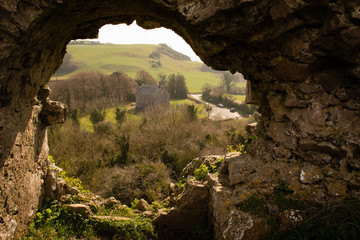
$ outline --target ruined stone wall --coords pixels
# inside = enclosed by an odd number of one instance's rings
[[[145,28],[164,26],[172,29],[184,38],[205,63],[217,69],[228,69],[233,72],[240,71],[251,83],[251,101],[259,106],[262,119],[257,131],[258,139],[249,148],[252,157],[267,163],[277,160],[283,162],[289,161],[306,162],[337,173],[327,182],[340,183],[343,195],[359,188],[360,150],[359,128],[360,124],[360,80],[359,57],[360,35],[360,2],[348,0],[211,0],[207,1],[179,0],[8,0],[0,2],[0,207],[0,237],[7,239],[23,231],[27,222],[37,207],[47,169],[46,125],[63,121],[66,111],[62,105],[48,102],[46,84],[59,66],[66,50],[66,45],[71,39],[95,37],[99,28],[106,23],[130,23],[134,20]]]

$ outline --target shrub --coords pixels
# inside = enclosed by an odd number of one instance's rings
[[[70,114],[70,116],[72,120],[74,123],[74,124],[79,125],[80,123],[79,119],[80,115],[80,112],[78,108],[75,109],[74,108]]]
[[[135,198],[134,199],[131,203],[130,202],[131,208],[135,210],[136,209],[139,202],[139,199]]]
[[[204,164],[202,164],[199,168],[194,171],[195,179],[201,181],[203,181],[207,180],[207,175],[209,172],[209,171],[208,167]]]
[[[93,109],[90,113],[90,120],[93,125],[94,125],[104,120],[105,118],[105,114],[106,114],[105,110],[103,111],[100,110],[95,108],[96,109]]]
[[[189,121],[195,121],[197,118],[197,113],[198,109],[199,108],[195,107],[195,105],[188,105],[187,108],[187,114]]]
[[[104,197],[108,197],[113,196],[125,204],[130,205],[134,198],[140,199],[142,198],[150,202],[151,202],[165,198],[168,194],[170,190],[170,175],[165,165],[160,162],[152,163],[154,162],[144,161],[144,162],[122,166],[121,168],[116,166],[111,168],[99,169],[93,176],[92,184],[95,191]]]
[[[128,158],[128,154],[130,146],[130,138],[128,134],[124,133],[120,136],[118,136],[115,138],[115,142],[117,146],[120,151],[120,153],[117,153],[111,160],[111,166],[119,165],[123,165],[127,163]]]
[[[86,215],[82,215],[78,213],[68,211],[66,207],[55,201],[46,200],[43,205],[36,214],[35,219],[28,225],[28,233],[22,240],[53,239],[100,239],[104,236],[114,239],[144,240],[157,238],[154,227],[151,222],[151,220],[136,216],[129,220],[117,220],[92,218]]]
[[[94,132],[97,134],[108,134],[112,133],[113,128],[113,124],[111,122],[107,121],[102,121],[94,125]]]
[[[120,124],[124,122],[125,120],[126,113],[126,109],[124,108],[122,111],[118,106],[115,110],[115,118],[117,122],[118,123]]]
[[[140,218],[142,217],[138,217],[131,220],[118,221],[114,221],[107,219],[92,219],[91,223],[96,231],[102,233],[100,234],[109,236],[113,235],[112,239],[136,240],[146,240],[157,239],[157,235],[156,235],[154,227],[152,224],[150,219]]]
[[[38,211],[35,216],[35,217],[28,227],[28,234],[23,238],[24,240],[37,239],[68,239],[84,237],[88,239],[94,238],[97,235],[94,231],[93,226],[89,224],[90,220],[89,216],[83,215],[69,211],[55,200],[53,201],[47,199],[42,206]]]

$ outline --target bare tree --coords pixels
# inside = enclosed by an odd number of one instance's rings
[[[222,81],[221,85],[224,90],[226,90],[227,93],[229,93],[231,89],[234,85],[235,83],[235,79],[234,75],[229,72],[224,72],[226,73],[223,73],[222,77]]]

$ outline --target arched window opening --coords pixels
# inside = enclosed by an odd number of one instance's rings
[[[142,197],[150,203],[172,204],[167,199],[175,194],[174,184],[183,184],[188,175],[183,169],[195,158],[206,155],[219,155],[212,160],[217,161],[229,151],[245,151],[244,146],[247,135],[245,125],[254,119],[255,107],[245,104],[245,81],[242,75],[228,72],[215,71],[200,61],[197,56],[184,50],[176,44],[177,35],[171,39],[169,30],[161,29],[160,35],[156,33],[157,39],[139,35],[134,39],[128,39],[126,35],[141,34],[148,31],[132,25],[125,31],[121,25],[119,35],[113,33],[116,26],[106,25],[97,39],[82,39],[70,42],[62,65],[50,82],[52,93],[50,98],[67,104],[69,111],[68,120],[62,125],[49,127],[49,139],[50,153],[57,165],[61,167],[71,176],[81,179],[85,187],[105,198],[113,197],[129,206]],[[116,41],[123,38],[123,42]]]

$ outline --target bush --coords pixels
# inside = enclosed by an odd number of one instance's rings
[[[100,234],[109,236],[113,235],[112,239],[135,240],[146,240],[157,239],[157,235],[156,235],[154,227],[150,219],[147,219],[139,217],[131,220],[121,221],[114,221],[107,219],[92,219],[91,223],[96,231],[102,233]]]
[[[66,239],[79,238],[83,237],[89,239],[96,237],[96,233],[94,231],[93,226],[89,224],[90,220],[89,216],[81,215],[81,214],[68,211],[65,207],[58,203],[56,200],[52,201],[47,199],[42,206],[38,211],[35,216],[35,217],[28,227],[28,234],[23,238],[24,240],[49,239]]]
[[[150,202],[151,202],[165,198],[168,194],[170,190],[169,187],[171,181],[169,175],[170,175],[165,165],[160,162],[153,163],[149,161],[145,162],[122,166],[122,167],[116,167],[100,169],[93,175],[93,182],[90,183],[95,191],[104,197],[108,197],[113,196],[125,204],[130,205],[134,198],[140,199],[142,198]]]
[[[66,210],[68,209],[64,206],[55,201],[46,200],[43,205],[36,214],[35,219],[28,225],[28,233],[22,240],[54,239],[102,239],[103,236],[113,239],[121,239],[138,240],[157,239],[154,227],[151,222],[151,220],[136,216],[129,220],[117,220],[92,218],[88,216]]]
[[[197,118],[197,111],[198,111],[197,107],[196,107],[193,105],[188,105],[187,108],[187,114],[189,121],[195,121]]]
[[[94,125],[104,120],[105,118],[106,113],[104,109],[102,112],[101,110],[94,108],[96,109],[93,109],[90,113],[90,120],[93,125]]]
[[[115,110],[115,118],[117,122],[118,123],[120,124],[124,122],[125,120],[126,113],[126,109],[125,107],[122,111],[118,106]]]
[[[111,122],[107,121],[102,121],[94,125],[94,132],[97,134],[108,134],[112,133],[113,128],[113,124]]]
[[[194,171],[195,179],[196,180],[200,181],[204,181],[207,180],[207,175],[209,172],[209,171],[208,167],[204,164],[202,164],[199,168]]]
[[[111,161],[111,166],[119,165],[123,165],[127,163],[128,158],[128,154],[130,145],[130,138],[128,134],[124,133],[120,136],[115,138],[115,142],[118,147],[120,151],[120,153],[117,153]]]
[[[70,114],[70,116],[72,120],[74,123],[74,124],[79,125],[80,123],[79,116],[80,118],[80,112],[78,108],[74,109],[73,110]]]

